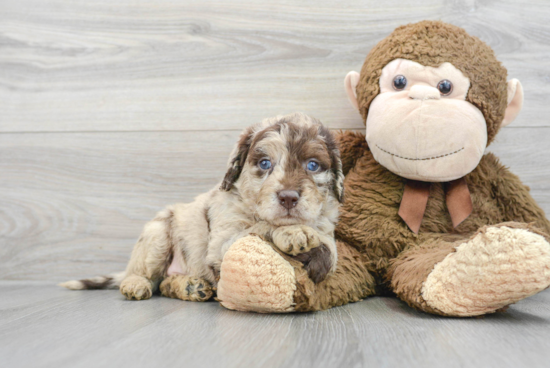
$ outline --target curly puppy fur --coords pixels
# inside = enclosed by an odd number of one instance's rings
[[[125,273],[114,276],[69,282],[61,285],[73,289],[94,289],[120,285],[121,292],[129,299],[149,299],[159,285],[162,295],[186,300],[203,301],[213,296],[222,260],[229,247],[238,239],[253,234],[271,242],[284,253],[298,257],[310,278],[316,282],[322,281],[328,273],[336,269],[337,249],[334,239],[334,230],[338,217],[338,209],[343,197],[343,173],[337,145],[331,133],[316,120],[303,114],[272,118],[250,127],[244,131],[231,155],[226,175],[221,184],[210,191],[197,197],[193,203],[168,206],[146,225],[134,249]],[[313,160],[319,169],[313,170],[308,165]],[[259,164],[267,160],[271,163],[267,169]],[[290,199],[282,194],[288,192],[293,193]]]

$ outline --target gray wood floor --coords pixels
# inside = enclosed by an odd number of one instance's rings
[[[45,283],[13,281],[0,282],[0,365],[4,367],[118,367],[364,367],[530,367],[549,367],[548,350],[550,346],[550,290],[511,306],[508,312],[474,319],[442,318],[413,311],[397,299],[377,297],[353,304],[313,314],[271,315],[247,314],[225,310],[215,302],[201,303],[186,302],[160,297],[141,302],[127,301],[116,291],[67,291]]]
[[[525,92],[525,108],[516,121],[500,133],[491,149],[529,185],[536,200],[550,215],[550,119],[547,112],[550,93],[550,1],[523,1],[429,0],[418,2],[357,0],[342,2],[323,0],[286,1],[140,0],[0,0],[0,367],[50,367],[197,365],[246,366],[527,366],[550,366],[549,291],[521,302],[506,313],[479,319],[445,319],[416,313],[393,298],[376,298],[318,314],[266,316],[228,312],[215,303],[195,304],[159,298],[139,303],[125,302],[117,292],[71,292],[54,287],[56,282],[122,270],[144,223],[166,204],[189,200],[216,184],[223,176],[228,154],[241,129],[265,117],[299,111],[314,115],[333,129],[363,129],[359,116],[347,101],[342,80],[349,70],[359,70],[369,49],[399,25],[424,19],[439,19],[461,26],[490,44],[513,78],[521,79]]]

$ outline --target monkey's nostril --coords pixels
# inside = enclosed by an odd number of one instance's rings
[[[278,193],[278,198],[279,202],[281,205],[289,210],[297,205],[298,199],[299,201],[300,196],[298,192],[294,190],[284,190]]]

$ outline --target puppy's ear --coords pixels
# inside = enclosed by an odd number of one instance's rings
[[[325,127],[321,125],[319,131],[320,135],[324,138],[330,157],[331,161],[331,170],[333,174],[333,178],[332,189],[337,199],[342,204],[344,200],[344,178],[343,167],[337,142],[334,136],[330,130]]]
[[[337,199],[342,204],[344,200],[344,175],[339,150],[336,148],[335,150],[331,150],[332,168],[334,176],[333,183],[333,190]]]
[[[237,181],[241,173],[247,158],[249,149],[252,141],[252,129],[248,128],[241,135],[238,142],[231,155],[228,166],[228,170],[226,173],[220,188],[220,190],[228,191],[232,189],[233,184]]]

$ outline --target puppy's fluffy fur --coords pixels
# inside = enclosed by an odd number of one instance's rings
[[[231,155],[226,175],[221,184],[208,192],[197,197],[192,203],[172,205],[163,210],[150,222],[146,224],[142,234],[133,250],[130,261],[125,272],[107,277],[68,282],[61,285],[71,289],[93,289],[117,286],[128,299],[148,299],[159,284],[162,295],[188,300],[205,301],[212,296],[223,257],[227,250],[237,239],[254,233],[271,242],[282,251],[303,260],[311,278],[316,282],[322,281],[330,271],[335,269],[337,257],[334,236],[339,204],[343,197],[343,173],[337,145],[331,133],[316,120],[303,114],[294,114],[288,116],[271,118],[245,129]]]

